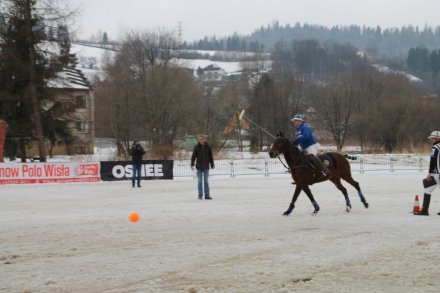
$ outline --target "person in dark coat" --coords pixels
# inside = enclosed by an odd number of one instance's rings
[[[211,200],[208,177],[209,178],[209,168],[211,165],[211,169],[214,169],[214,162],[211,148],[206,141],[206,137],[203,135],[198,135],[198,144],[194,148],[192,155],[191,162],[191,167],[194,171],[194,165],[197,170],[198,184],[198,198],[201,200],[203,197],[203,191],[206,200]],[[202,176],[203,178],[204,191],[202,188]]]
[[[437,130],[432,132],[428,138],[431,140],[432,144],[430,156],[430,162],[428,174],[424,180],[423,178],[424,195],[422,209],[419,213],[413,213],[416,215],[429,216],[429,208],[431,196],[432,191],[440,184],[440,131]],[[437,214],[440,215],[440,213]]]
[[[141,174],[141,170],[143,155],[145,154],[145,150],[141,146],[140,142],[136,141],[135,140],[132,147],[129,152],[132,157],[133,172],[132,183],[132,187],[135,187],[135,180],[137,180],[137,187],[141,187],[140,182]]]

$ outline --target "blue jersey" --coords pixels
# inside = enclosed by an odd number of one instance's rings
[[[305,150],[306,149],[310,146],[317,143],[315,138],[309,126],[303,123],[296,130],[296,134],[295,138],[296,142],[300,145],[301,149]]]

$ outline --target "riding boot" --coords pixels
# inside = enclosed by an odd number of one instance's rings
[[[317,156],[313,155],[309,155],[309,158],[312,163],[314,168],[315,168],[316,174],[312,181],[312,184],[324,181],[330,178],[331,173],[329,169],[327,167]]]
[[[414,215],[418,215],[429,216],[429,208],[431,196],[431,194],[424,193],[423,203],[422,210],[420,212],[416,213],[414,213]]]

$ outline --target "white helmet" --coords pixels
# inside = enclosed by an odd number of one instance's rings
[[[429,137],[428,136],[429,139],[434,138],[440,139],[440,131],[436,130],[437,131],[433,131]]]
[[[304,122],[304,116],[301,114],[295,114],[291,120],[292,122],[296,120],[298,120]]]

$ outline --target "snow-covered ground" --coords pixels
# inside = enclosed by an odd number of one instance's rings
[[[410,74],[403,71],[400,71],[394,70],[386,66],[377,64],[373,64],[372,66],[377,70],[380,72],[387,74],[393,74],[400,75],[406,77],[410,82],[419,83],[423,81],[419,78],[415,76]]]
[[[440,292],[439,266],[440,260],[440,217],[436,215],[440,208],[439,190],[434,191],[429,217],[416,217],[411,214],[415,195],[422,192],[421,181],[425,173],[414,172],[354,173],[370,205],[369,209],[364,208],[352,187],[348,187],[354,210],[346,214],[343,197],[333,185],[327,182],[311,186],[321,210],[317,216],[312,216],[313,207],[305,195],[301,193],[293,214],[288,217],[281,216],[289,204],[294,187],[288,175],[228,177],[215,175],[210,182],[213,201],[198,200],[196,196],[196,180],[181,177],[171,181],[144,181],[142,188],[131,188],[129,182],[74,184],[14,185],[0,186],[0,292],[101,292],[105,293],[134,292],[404,292]],[[141,217],[138,223],[131,223],[127,216],[136,211]]]

